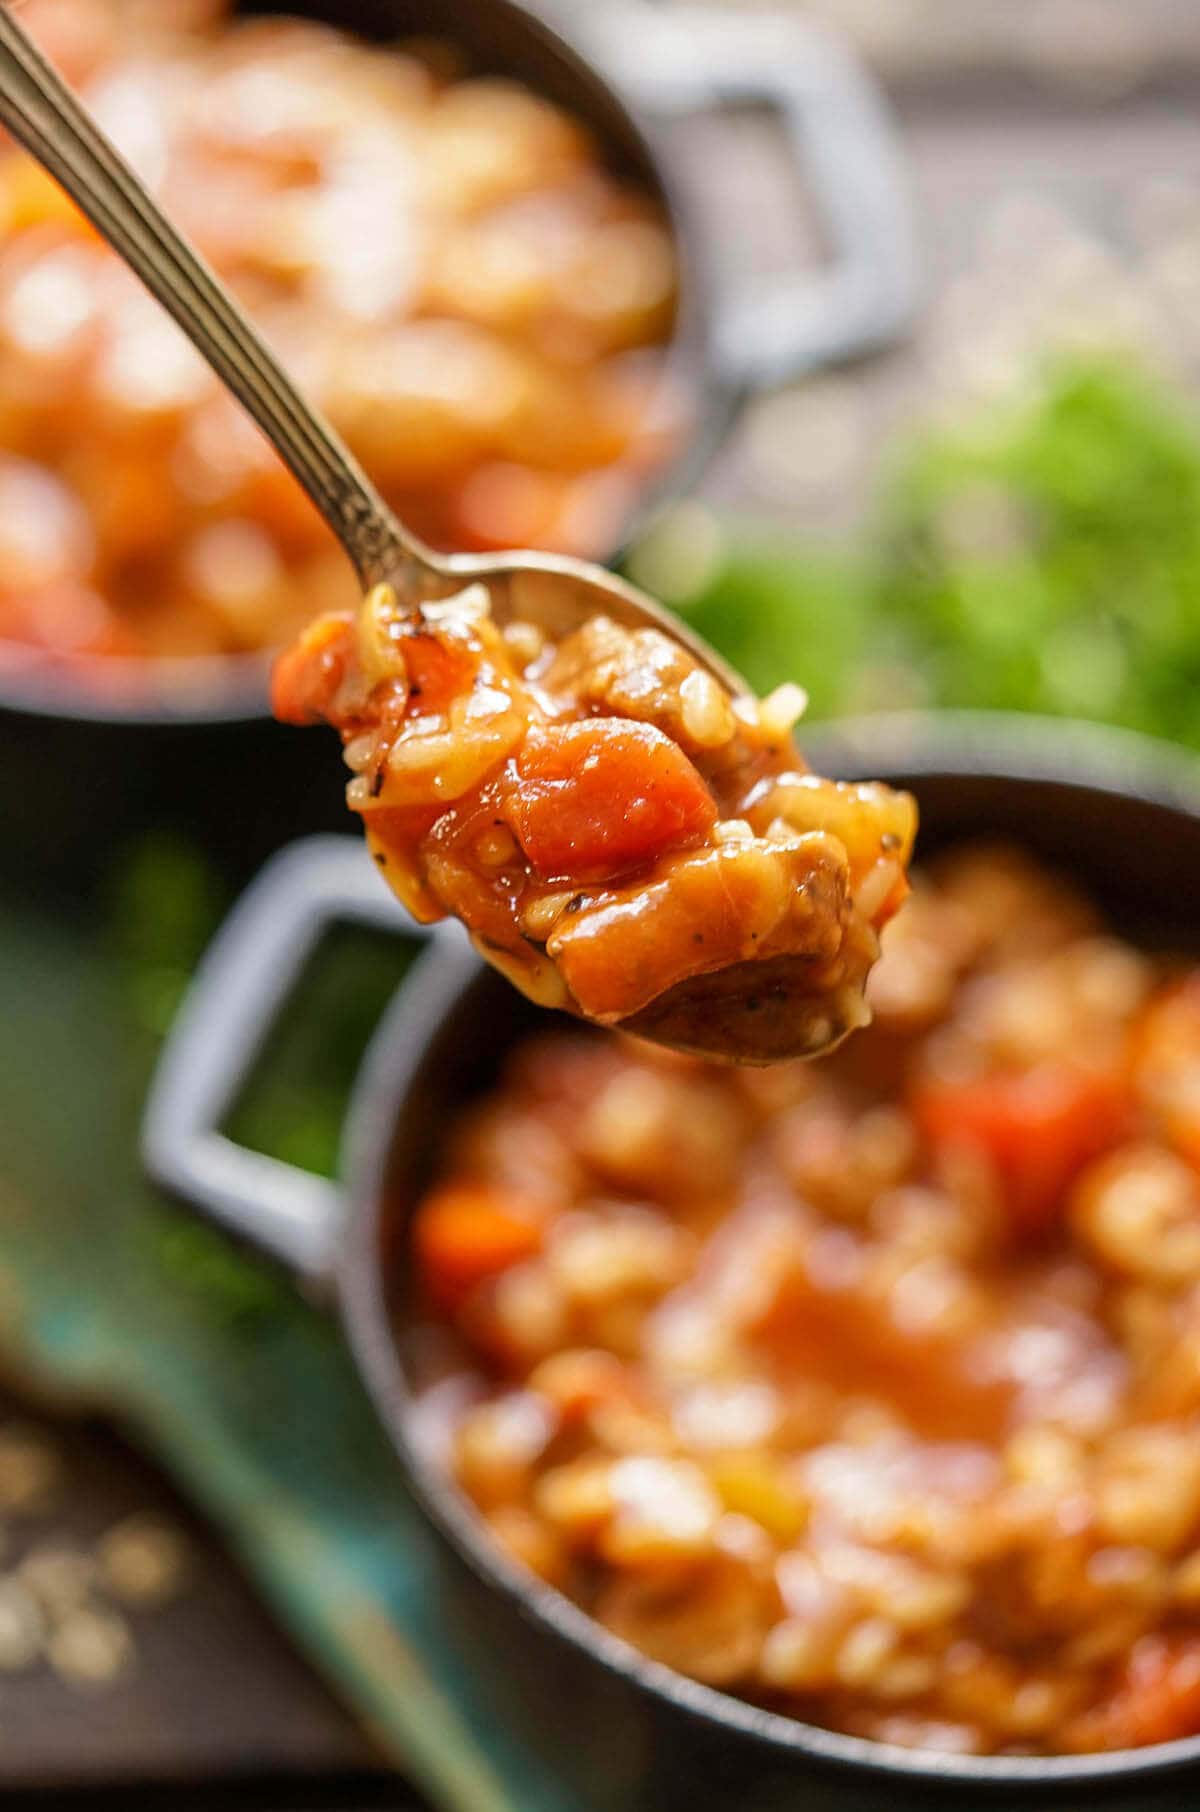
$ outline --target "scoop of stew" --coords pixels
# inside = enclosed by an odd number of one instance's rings
[[[731,694],[681,646],[656,629],[629,630],[601,616],[555,643],[529,624],[496,625],[485,586],[475,584],[454,598],[411,613],[386,585],[369,592],[358,612],[321,617],[276,666],[275,713],[290,722],[327,721],[340,731],[351,773],[347,802],[364,818],[371,854],[399,897],[421,922],[456,915],[481,953],[532,999],[608,1026],[621,1024],[675,1048],[752,1063],[820,1053],[868,1018],[862,996],[882,927],[904,899],[917,814],[911,797],[878,784],[840,784],[809,773],[790,736],[804,694],[787,685],[761,702]]]

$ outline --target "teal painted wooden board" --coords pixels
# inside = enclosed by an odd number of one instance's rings
[[[330,1318],[261,1262],[207,1229],[194,1231],[141,1180],[136,1149],[138,1118],[154,1048],[131,1008],[131,979],[144,996],[156,970],[151,955],[132,971],[114,946],[109,921],[94,915],[71,925],[0,891],[0,1332],[11,1358],[44,1381],[112,1408],[175,1474],[219,1526],[287,1626],[407,1773],[447,1812],[568,1812],[567,1802],[536,1756],[518,1747],[475,1689],[471,1666],[435,1595],[430,1532],[404,1493],[397,1468]]]

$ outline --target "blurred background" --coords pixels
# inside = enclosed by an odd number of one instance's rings
[[[410,1617],[407,1574],[379,1556],[395,1480],[328,1322],[281,1278],[153,1197],[140,1183],[131,1131],[154,1057],[202,949],[252,863],[166,809],[174,770],[162,765],[153,805],[99,836],[102,857],[72,873],[72,844],[56,834],[54,765],[73,707],[30,717],[11,688],[46,677],[120,709],[122,680],[103,659],[253,655],[321,594],[330,569],[309,522],[245,454],[232,539],[206,493],[161,504],[165,409],[148,351],[101,377],[76,359],[94,248],[10,159],[0,171],[0,674],[0,756],[29,798],[29,748],[46,776],[34,809],[55,861],[8,860],[0,893],[0,1310],[12,1392],[0,1402],[0,1792],[54,1803],[195,1804],[417,1804],[390,1776],[414,1717],[380,1683],[403,1672],[387,1631],[349,1626],[353,1581]],[[887,99],[915,230],[920,291],[912,318],[883,348],[751,398],[704,470],[623,549],[626,570],[696,622],[762,688],[793,676],[809,687],[813,716],[956,704],[1084,716],[1200,746],[1200,13],[1167,0],[816,0],[792,11],[843,39]],[[587,390],[601,449],[536,474],[519,448],[470,468],[442,538],[572,540],[609,552],[623,543],[618,521],[687,415],[689,398],[637,415],[670,306],[655,212],[619,196],[596,205],[609,230],[634,228],[628,312],[576,332],[563,359]],[[768,111],[675,112],[657,131],[723,289],[742,293],[825,258],[822,218]],[[349,943],[330,953],[237,1115],[244,1142],[332,1174],[346,1090],[358,1052],[410,952]],[[110,108],[155,136],[139,6],[111,0],[116,47],[89,45],[83,0],[35,0],[28,13],[102,69]],[[602,0],[562,0],[546,13],[588,45]],[[141,604],[148,561],[181,614],[169,634]],[[424,1772],[470,1771],[454,1730],[437,1728]],[[396,495],[446,497],[443,468],[432,454],[425,474],[396,473]],[[125,491],[119,520],[95,514],[119,467]],[[279,270],[246,279],[273,307]],[[244,791],[249,770],[236,749],[219,757]],[[325,295],[322,331],[333,332],[343,300]],[[401,433],[416,384],[396,384]],[[225,168],[258,152],[224,144]],[[215,428],[221,465],[237,429]],[[328,1412],[308,1427],[305,1398]],[[302,367],[314,343],[296,328]]]

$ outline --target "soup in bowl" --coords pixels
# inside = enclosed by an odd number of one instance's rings
[[[1112,932],[1084,893],[1013,846],[968,844],[928,868],[890,930],[867,992],[875,1020],[826,1059],[755,1070],[702,1064],[629,1040],[542,1035],[511,1053],[499,1081],[453,1125],[437,1182],[417,1207],[412,1243],[433,1353],[445,1369],[431,1396],[446,1418],[437,1453],[505,1551],[641,1652],[696,1679],[818,1724],[889,1743],[957,1753],[1050,1754],[1131,1748],[1200,1732],[1200,969],[1148,955]]]

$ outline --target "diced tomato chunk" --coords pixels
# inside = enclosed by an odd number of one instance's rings
[[[1123,1078],[1066,1062],[1046,1062],[1026,1071],[997,1073],[964,1081],[928,1080],[919,1086],[912,1101],[916,1120],[935,1155],[965,1149],[983,1153],[999,1175],[1014,1226],[1019,1232],[1035,1234],[1045,1229],[1063,1210],[1066,1187],[1083,1166],[1119,1142],[1128,1125],[1128,1101]]]
[[[1066,1731],[1071,1749],[1112,1751],[1171,1741],[1200,1732],[1200,1638],[1147,1636],[1134,1646],[1118,1684],[1106,1704],[1082,1714]]]
[[[274,665],[271,684],[271,704],[274,715],[281,721],[301,725],[313,724],[326,717],[331,702],[345,674],[353,644],[353,620],[348,612],[323,616],[310,625],[297,642],[278,657]]]
[[[433,1302],[444,1311],[454,1312],[479,1284],[538,1252],[543,1241],[539,1215],[524,1198],[486,1184],[449,1184],[429,1197],[420,1210],[413,1231],[419,1272]]]
[[[516,761],[521,785],[507,805],[508,822],[538,875],[588,881],[603,880],[642,866],[663,853],[699,842],[717,821],[716,805],[700,774],[679,747],[652,725],[619,719],[599,718],[532,731]]]

